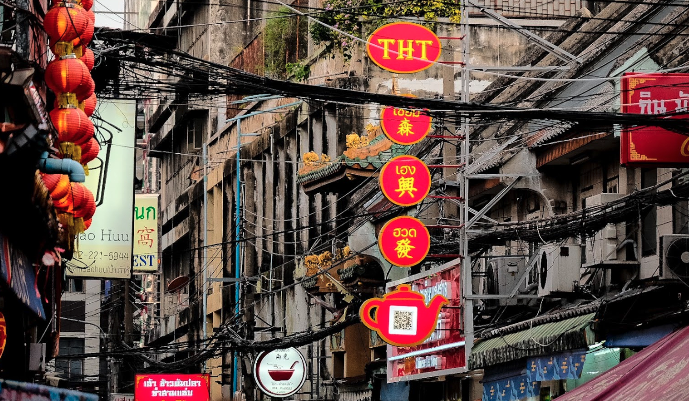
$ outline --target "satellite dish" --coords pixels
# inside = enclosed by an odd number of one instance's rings
[[[187,276],[179,276],[168,283],[167,288],[167,292],[176,292],[189,283],[189,277]]]

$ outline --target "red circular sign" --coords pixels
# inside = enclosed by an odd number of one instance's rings
[[[385,224],[381,230],[378,237],[378,244],[384,258],[395,266],[404,267],[411,267],[423,261],[430,249],[430,235],[427,229],[421,221],[415,218],[407,216],[401,216],[392,219]]]
[[[398,22],[385,25],[375,30],[369,38],[366,46],[368,54],[372,61],[385,70],[398,73],[414,73],[428,68],[439,58],[441,51],[440,41],[436,34],[427,28],[417,24],[406,22]]]
[[[381,114],[381,127],[388,138],[392,141],[399,144],[406,145],[414,144],[424,139],[431,129],[432,123],[432,117],[420,110],[413,110],[390,107],[386,107]]]
[[[381,189],[386,198],[395,204],[402,206],[411,206],[419,203],[429,194],[431,183],[431,176],[428,168],[423,161],[413,156],[403,155],[394,158],[387,162],[382,168],[379,179]]]

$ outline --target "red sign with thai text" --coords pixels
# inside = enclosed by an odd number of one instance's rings
[[[408,216],[402,216],[391,219],[384,225],[379,234],[378,241],[379,247],[385,259],[394,265],[401,267],[411,267],[423,261],[430,249],[430,235],[427,229],[421,221],[415,218]]]
[[[208,401],[210,398],[210,374],[143,374],[136,375],[134,392],[136,401]]]
[[[420,203],[428,195],[431,185],[431,175],[429,170],[425,163],[416,157],[407,155],[403,155],[394,158],[389,161],[382,167],[379,179],[381,189],[386,198],[395,204],[402,206],[411,206]]]
[[[432,120],[431,116],[420,110],[412,110],[393,107],[385,107],[381,114],[381,127],[383,131],[390,140],[398,144],[407,145],[415,144],[425,138],[430,131],[432,126]]]
[[[413,73],[429,68],[440,57],[441,49],[439,38],[429,29],[417,24],[405,22],[398,22],[381,26],[370,36],[366,46],[367,52],[374,63],[386,70],[398,73]]]
[[[655,115],[687,112],[689,107],[689,74],[683,73],[649,73],[645,74],[635,73],[625,73],[621,82],[622,94],[621,92],[622,113]],[[620,160],[622,165],[630,167],[645,166],[689,166],[689,137],[685,135],[657,127],[651,126],[628,126],[623,129],[621,135],[621,147]],[[689,118],[687,114],[682,114],[670,118]]]
[[[388,382],[410,380],[422,377],[440,376],[466,370],[465,341],[462,322],[460,268],[458,260],[436,268],[387,285],[389,291],[401,282],[410,285],[412,290],[423,295],[426,302],[440,295],[449,301],[443,306],[438,313],[435,330],[425,341],[420,344],[412,346],[389,346],[387,351],[388,359]]]

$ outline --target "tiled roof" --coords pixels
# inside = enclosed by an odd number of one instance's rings
[[[381,134],[375,137],[366,147],[355,149],[349,149],[325,166],[298,176],[297,181],[300,184],[319,180],[337,173],[347,167],[358,169],[362,169],[375,170],[380,168],[388,161],[394,157],[407,154],[412,145],[401,145],[393,143],[384,135]]]

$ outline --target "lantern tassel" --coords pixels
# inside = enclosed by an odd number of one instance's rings
[[[81,147],[71,142],[62,142],[59,146],[61,154],[65,157],[71,158],[71,159],[80,163],[82,155],[81,151]]]
[[[58,104],[58,108],[80,108],[78,100],[75,93],[66,92],[57,94]],[[83,112],[83,108],[82,109]]]

